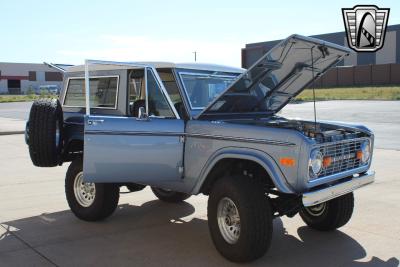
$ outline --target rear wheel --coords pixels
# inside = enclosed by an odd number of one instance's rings
[[[354,207],[354,197],[353,192],[347,194],[317,205],[308,207],[303,207],[300,211],[300,215],[303,220],[308,226],[317,230],[324,231],[330,231],[334,230],[343,226],[351,219]]]
[[[35,166],[44,167],[52,167],[56,166],[60,163],[60,159],[63,142],[63,114],[60,102],[56,99],[40,99],[35,101],[32,105],[29,117],[29,124],[27,130],[27,144],[28,142],[30,156],[32,161]]]
[[[96,221],[104,219],[111,215],[115,210],[118,204],[119,198],[119,186],[114,184],[100,183],[87,183],[83,181],[82,159],[76,159],[71,164],[68,169],[65,182],[65,189],[67,201],[72,212],[79,218],[86,221]]]
[[[273,228],[272,221],[272,213],[269,200],[265,195],[261,187],[257,183],[246,176],[221,177],[213,186],[208,201],[208,221],[210,233],[214,244],[219,252],[226,258],[231,261],[238,262],[248,262],[254,260],[263,256],[270,246]]]
[[[163,201],[172,203],[176,203],[181,202],[185,200],[191,196],[188,194],[183,193],[170,190],[153,187],[151,187],[151,189],[157,198]]]

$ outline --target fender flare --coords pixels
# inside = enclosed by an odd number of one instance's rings
[[[192,191],[192,194],[198,194],[200,191],[202,186],[206,180],[208,175],[217,163],[221,160],[229,158],[249,160],[257,163],[264,168],[269,175],[272,181],[278,190],[283,193],[295,193],[295,192],[288,183],[285,177],[273,158],[268,154],[263,151],[255,149],[244,148],[238,147],[227,147],[218,150],[214,152],[203,168],[199,176],[199,179]]]

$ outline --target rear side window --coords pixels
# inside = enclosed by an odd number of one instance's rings
[[[96,77],[90,78],[90,108],[108,108],[117,109],[117,102],[118,84],[119,76],[114,76],[110,77],[109,76],[105,77]],[[77,107],[85,107],[85,87],[84,78],[70,78],[68,84],[66,94],[64,100],[64,106]]]

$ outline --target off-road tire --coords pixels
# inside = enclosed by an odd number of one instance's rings
[[[190,196],[189,194],[168,190],[152,187],[151,188],[151,189],[157,198],[162,201],[172,203],[178,203],[183,201],[189,198]]]
[[[40,167],[52,167],[57,166],[60,162],[63,140],[63,114],[60,102],[56,99],[40,99],[33,102],[29,115],[28,136],[27,142],[29,147],[29,154],[34,165]],[[55,137],[58,131],[58,139]]]
[[[238,175],[239,176],[224,177],[216,181],[212,187],[208,202],[208,223],[211,236],[216,249],[227,259],[234,262],[247,262],[255,260],[263,256],[269,248],[271,242],[273,229],[271,204],[269,200],[264,193],[261,187],[257,182],[246,176]],[[233,201],[238,210],[240,218],[240,234],[236,243],[232,244],[228,243],[222,235],[218,223],[217,212],[219,201],[226,197]]]
[[[310,227],[317,230],[322,231],[331,231],[341,227],[345,225],[351,219],[354,207],[354,197],[353,192],[344,195],[336,198],[329,201],[325,202],[325,208],[321,214],[317,216],[313,216],[304,206],[299,213],[303,221]]]
[[[72,212],[80,219],[87,221],[97,221],[102,220],[110,216],[114,212],[118,205],[119,197],[119,186],[115,184],[103,183],[96,183],[95,186],[96,192],[95,197],[93,203],[89,207],[85,207],[79,204],[75,196],[74,189],[74,182],[78,175],[83,169],[82,163],[82,159],[75,159],[70,165],[67,171],[65,182],[65,190],[67,201]]]

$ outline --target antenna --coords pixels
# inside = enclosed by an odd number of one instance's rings
[[[311,48],[311,58],[312,76],[312,84],[313,98],[314,116],[314,129],[316,133],[317,131],[317,122],[316,105],[315,88],[315,76],[314,63],[313,50],[314,46],[312,47]]]

